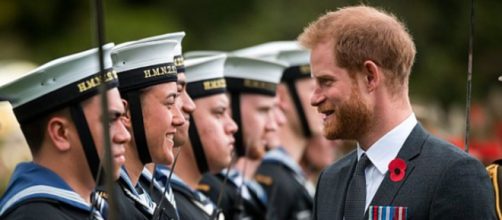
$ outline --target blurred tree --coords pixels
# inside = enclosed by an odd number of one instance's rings
[[[452,104],[464,104],[467,66],[467,53],[469,30],[470,0],[421,1],[351,0],[332,1],[326,0],[307,1],[303,0],[251,0],[243,1],[221,0],[206,1],[196,0],[107,0],[105,10],[107,40],[118,43],[163,33],[183,30],[187,32],[184,44],[184,50],[232,50],[268,41],[295,39],[306,25],[324,12],[348,5],[362,3],[383,8],[404,20],[415,39],[418,53],[412,75],[410,90],[411,96],[437,99],[445,109]],[[0,59],[25,59],[40,63],[71,53],[89,48],[95,45],[94,36],[94,24],[90,1],[62,0],[31,1],[27,0],[2,0],[0,7]],[[498,24],[501,19],[502,1],[476,1],[473,79],[473,94],[475,99],[483,99],[491,87],[499,87],[495,79],[502,71],[502,63],[500,59],[502,52],[502,26]]]

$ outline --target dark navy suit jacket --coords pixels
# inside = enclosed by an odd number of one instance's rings
[[[430,135],[417,123],[396,157],[403,159],[407,165],[404,179],[397,182],[391,181],[387,172],[370,205],[377,206],[403,206],[408,208],[408,219],[495,219],[494,192],[485,168],[480,162],[454,146]],[[320,174],[315,198],[314,213],[314,219],[343,220],[344,203],[348,184],[355,169],[357,153],[354,151],[326,169]]]

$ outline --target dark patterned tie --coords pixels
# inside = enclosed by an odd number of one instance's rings
[[[344,212],[345,220],[363,220],[365,209],[366,191],[365,168],[372,163],[367,157],[366,154],[363,153],[356,166],[354,174],[350,182],[346,197],[345,202]]]

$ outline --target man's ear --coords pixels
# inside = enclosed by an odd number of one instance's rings
[[[124,114],[121,118],[122,122],[124,123],[125,127],[129,129],[130,128],[132,127],[131,120],[131,115],[129,110],[128,103],[125,99],[122,99],[122,102],[124,106],[125,111]]]
[[[383,73],[382,71],[377,64],[370,60],[368,60],[364,62],[363,81],[365,87],[367,88],[368,92],[373,92],[383,81]]]
[[[70,150],[71,146],[71,138],[70,131],[72,123],[66,118],[58,116],[57,116],[50,118],[47,124],[47,134],[54,146],[60,151],[66,151]]]

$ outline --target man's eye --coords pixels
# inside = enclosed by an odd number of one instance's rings
[[[111,113],[109,116],[109,125],[110,125],[115,122],[119,120],[124,114],[120,113]]]

